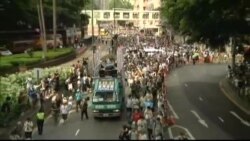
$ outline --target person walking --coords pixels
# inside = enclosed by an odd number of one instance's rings
[[[83,95],[81,91],[79,90],[81,89],[77,89],[76,93],[75,93],[76,107],[76,111],[77,113],[80,106],[82,99]]]
[[[63,120],[62,121],[63,123],[67,120],[69,111],[68,102],[66,98],[64,98],[63,103],[60,108],[61,114],[62,114],[62,118]]]
[[[130,123],[131,123],[132,115],[132,97],[133,96],[129,95],[126,102],[126,108],[127,118],[129,122]]]
[[[43,129],[45,114],[43,108],[40,108],[39,112],[36,114],[37,124],[38,130],[38,134],[41,135],[42,135],[43,131]]]
[[[32,134],[34,126],[33,121],[32,123],[31,118],[28,117],[24,123],[24,129],[25,135],[25,139],[30,140],[32,139]]]
[[[87,120],[88,118],[88,113],[87,108],[88,110],[88,105],[89,97],[88,97],[82,102],[81,107],[81,120],[83,120],[83,116],[84,114]]]

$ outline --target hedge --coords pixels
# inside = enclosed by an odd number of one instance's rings
[[[21,65],[27,65],[25,66],[32,65],[38,63],[42,61],[42,56],[43,52],[41,51],[35,51],[34,53],[33,51],[33,56],[31,57],[27,54],[25,53],[12,55],[10,56],[1,56],[0,61],[0,72],[4,70],[10,69]],[[75,50],[72,48],[61,48],[63,49],[58,49],[54,50],[52,49],[47,51],[47,52],[46,56],[47,60],[51,60],[56,58],[64,56],[73,52]]]

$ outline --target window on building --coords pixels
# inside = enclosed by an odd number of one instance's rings
[[[146,10],[146,7],[144,5],[143,10]]]
[[[134,19],[138,19],[139,18],[139,14],[137,13],[133,13],[133,17]]]
[[[123,18],[128,19],[129,19],[129,13],[123,13]]]
[[[153,21],[150,21],[150,25],[153,25]]]
[[[149,17],[149,13],[144,13],[142,18],[144,19],[148,19]]]
[[[150,4],[150,10],[154,10],[154,4]]]
[[[153,19],[158,19],[159,17],[159,13],[153,13],[152,16]]]
[[[137,9],[139,9],[139,5],[137,5]]]
[[[120,18],[120,13],[119,12],[115,12],[115,18]]]
[[[104,19],[109,19],[110,17],[110,13],[108,12],[104,12],[104,16],[103,14]]]
[[[153,31],[153,32],[157,33],[155,32],[158,32],[158,28],[154,28]]]

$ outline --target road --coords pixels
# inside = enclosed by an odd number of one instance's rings
[[[47,140],[54,139],[58,140],[63,139],[61,140],[68,139],[78,139],[85,140],[90,139],[88,140],[95,139],[108,139],[113,140],[118,139],[118,136],[121,130],[122,125],[126,123],[126,120],[123,115],[121,119],[114,118],[116,119],[94,119],[90,110],[89,111],[89,119],[84,119],[82,122],[80,119],[80,113],[72,112],[69,116],[68,120],[63,124],[61,123],[57,126],[54,125],[52,118],[50,118],[45,122],[43,135],[38,135],[38,133],[34,131],[33,138],[34,139]]]
[[[33,135],[33,139],[42,139],[40,140],[49,139],[83,139],[110,139],[112,140],[117,139],[123,125],[127,123],[124,113],[120,119],[115,118],[109,119],[94,119],[92,116],[91,110],[89,107],[89,117],[90,117],[87,121],[85,118],[82,122],[80,119],[80,113],[76,113],[73,109],[70,113],[67,122],[63,124],[61,123],[58,125],[56,127],[53,121],[53,118],[50,116],[47,118],[44,124],[44,130],[43,135],[38,135],[37,130],[34,131]],[[91,49],[88,49],[80,58],[84,57],[88,57],[90,71],[92,71],[93,58],[93,54]],[[105,56],[108,52],[108,47],[105,46],[100,48],[100,56]],[[77,62],[79,58],[72,61],[66,63],[60,66],[67,66]],[[91,102],[90,101],[89,106],[90,107],[91,106]]]
[[[174,138],[179,135],[180,128],[184,127],[193,137],[193,139],[250,139],[250,133],[249,135],[250,126],[250,122],[250,118],[237,107],[232,103],[228,100],[221,90],[219,86],[219,82],[222,78],[226,76],[226,65],[208,64],[210,65],[189,65],[178,68],[170,74],[167,81],[168,89],[168,99],[173,110],[172,110],[176,118],[176,123],[178,127],[172,127],[173,131],[168,131],[170,138]]]
[[[176,124],[166,130],[165,135],[169,138],[176,138],[179,134],[180,131],[185,131],[191,139],[250,139],[249,128],[250,130],[250,123],[249,125],[250,118],[226,98],[219,86],[219,82],[226,74],[226,65],[219,65],[212,64],[208,65],[189,65],[178,68],[170,74],[167,81],[168,89],[168,98],[173,114],[176,118]],[[90,119],[81,121],[80,118],[80,114],[72,111],[67,122],[64,124],[54,125],[51,117],[47,119],[44,126],[44,135],[39,136],[35,130],[33,137],[35,139],[117,139],[122,126],[127,123],[124,114],[121,119],[93,119],[91,112],[90,110],[89,113]],[[92,52],[86,52],[88,57],[92,56]]]

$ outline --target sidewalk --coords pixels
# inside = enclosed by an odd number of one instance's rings
[[[39,103],[35,108],[27,110],[26,112],[22,113],[18,119],[16,120],[11,121],[11,123],[6,128],[2,127],[0,129],[0,140],[5,140],[3,139],[9,140],[10,138],[10,134],[14,129],[16,126],[18,121],[21,121],[22,123],[23,124],[25,120],[29,117],[31,117],[32,118],[35,125],[36,125],[35,115],[38,111],[40,107]],[[78,54],[76,58],[68,62],[64,62],[66,63],[69,63],[76,62],[76,61],[84,56],[86,51],[90,49],[91,48],[85,47],[87,48],[81,48],[77,50]],[[45,116],[47,118],[50,113],[51,109],[50,108],[51,106],[50,101],[46,101],[44,104]],[[65,64],[60,64],[63,65]]]
[[[247,99],[241,98],[239,97],[237,93],[237,91],[234,85],[233,87],[233,84],[231,84],[230,80],[226,78],[225,78],[221,80],[219,84],[220,88],[226,97],[232,102],[239,108],[248,115],[250,115],[250,101],[245,100]]]

